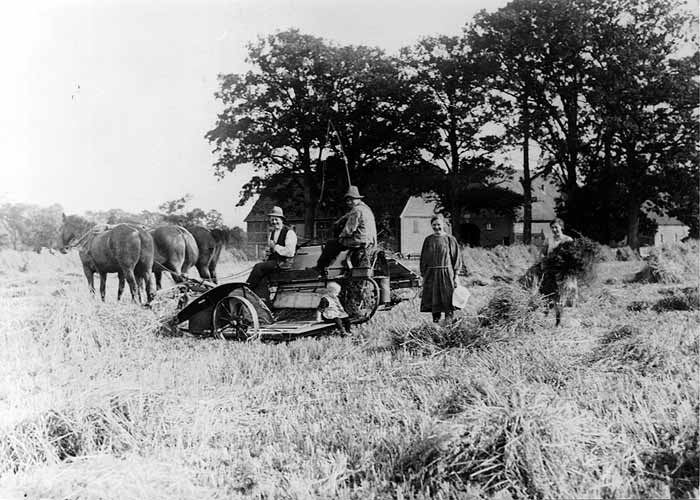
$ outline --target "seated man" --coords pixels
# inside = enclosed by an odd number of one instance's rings
[[[357,187],[350,186],[344,198],[350,210],[333,224],[334,229],[337,239],[326,242],[316,265],[317,270],[322,271],[335,259],[342,250],[367,248],[376,245],[377,239],[377,233],[374,216],[371,209],[364,203]]]
[[[264,300],[269,300],[269,289],[267,281],[268,276],[281,269],[287,269],[291,267],[293,258],[296,252],[297,236],[293,230],[284,224],[284,214],[280,207],[276,206],[267,214],[271,231],[268,243],[268,255],[267,260],[256,264],[253,268],[247,280],[248,285],[258,296]]]

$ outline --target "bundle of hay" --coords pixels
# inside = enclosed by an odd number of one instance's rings
[[[687,288],[673,289],[661,291],[665,296],[654,304],[652,308],[657,313],[668,311],[687,311],[700,309],[700,296],[697,287],[685,287]]]
[[[395,326],[389,330],[392,346],[423,354],[430,354],[444,349],[455,348],[481,348],[497,342],[504,342],[522,334],[533,333],[543,322],[536,312],[542,305],[541,297],[535,288],[524,288],[516,285],[508,284],[498,288],[488,303],[479,310],[476,317],[465,317],[455,322],[443,324],[425,323],[413,326]]]
[[[581,237],[569,242],[562,243],[553,250],[544,260],[542,265],[546,273],[551,273],[561,279],[568,277],[575,277],[581,281],[589,281],[595,278],[595,264],[598,258],[600,247],[597,243],[585,237]]]
[[[599,262],[611,262],[617,260],[617,250],[606,245],[600,245],[599,249],[598,258]]]
[[[503,285],[497,289],[488,303],[478,311],[479,325],[483,331],[507,333],[511,334],[518,333],[528,333],[534,331],[540,323],[535,313],[542,306],[541,297],[535,288],[528,288],[516,285]]]
[[[595,279],[595,264],[598,258],[599,244],[587,238],[583,237],[569,242],[560,243],[541,263],[542,275],[540,286],[540,293],[554,300],[559,300],[560,288],[563,283],[572,282],[576,283],[580,282],[587,283]]]
[[[506,390],[473,392],[470,396],[473,402],[457,415],[435,428],[433,432],[411,444],[401,455],[394,471],[395,479],[432,498],[443,492],[445,498],[489,498],[496,496],[507,498],[581,498],[582,494],[601,493],[591,491],[592,485],[589,478],[578,472],[601,466],[599,456],[614,453],[612,439],[597,423],[580,412],[574,404],[558,397],[552,390],[543,387],[523,388],[516,386]]]
[[[634,283],[656,283],[671,284],[680,282],[683,275],[683,267],[674,261],[662,256],[661,254],[655,252],[644,258],[645,266],[630,279],[628,281]]]
[[[610,331],[605,334],[600,340],[601,344],[606,345],[612,344],[614,342],[634,336],[639,336],[641,333],[639,328],[633,325],[625,324],[616,327]]]
[[[652,341],[648,335],[644,335],[639,329],[632,326],[619,327],[605,335],[601,340],[601,345],[591,353],[590,361],[598,370],[613,372],[634,372],[644,375],[668,369],[671,358],[670,349],[660,349],[658,344]]]
[[[393,347],[406,349],[412,352],[423,354],[430,354],[445,349],[460,347],[474,347],[482,343],[477,326],[471,321],[465,319],[454,323],[443,325],[432,323],[427,323],[409,327],[395,327],[389,330]]]
[[[625,262],[630,261],[637,261],[641,260],[641,259],[637,251],[633,250],[630,246],[626,246],[617,249],[616,254],[616,260]]]

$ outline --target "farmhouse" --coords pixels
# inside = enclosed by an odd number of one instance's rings
[[[656,215],[652,212],[647,215],[658,225],[655,233],[653,236],[653,246],[661,246],[665,244],[678,243],[688,236],[689,231],[689,227],[674,217]]]
[[[514,215],[504,215],[491,210],[481,210],[474,212],[464,211],[458,219],[458,224],[450,231],[461,244],[474,247],[493,247],[499,245],[508,245],[514,242],[522,242],[524,225],[523,218],[523,209],[519,208]],[[405,255],[420,253],[423,239],[432,232],[429,221],[436,209],[436,204],[428,193],[424,195],[411,197],[406,204],[400,216],[401,240],[400,251]],[[541,245],[551,232],[549,224],[557,216],[554,209],[557,192],[556,187],[546,182],[538,181],[533,183],[532,224],[532,243]],[[517,180],[511,180],[505,187],[518,194],[522,194],[522,187]]]
[[[436,202],[432,200],[427,196],[412,196],[406,203],[400,215],[400,252],[407,257],[419,255],[422,248],[423,240],[433,232],[430,223],[430,218],[436,214]],[[451,234],[451,228],[448,221],[446,231]]]

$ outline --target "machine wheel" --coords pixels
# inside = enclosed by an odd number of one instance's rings
[[[215,305],[212,315],[212,332],[215,337],[226,340],[228,339],[247,340],[254,338],[257,334],[259,330],[259,320],[257,312],[251,303],[245,298],[238,296],[227,296],[222,299]]]
[[[364,278],[360,279],[350,279],[344,283],[339,298],[352,323],[357,324],[366,322],[375,314],[380,302],[380,292],[378,284],[371,278]]]

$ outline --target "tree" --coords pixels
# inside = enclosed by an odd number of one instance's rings
[[[541,45],[531,23],[532,19],[523,18],[515,7],[509,6],[492,13],[481,12],[477,14],[473,23],[465,28],[465,34],[481,65],[487,69],[488,87],[491,91],[503,96],[505,101],[501,106],[497,118],[498,122],[506,128],[506,140],[518,142],[522,145],[522,175],[519,179],[523,189],[523,243],[530,244],[532,234],[532,182],[544,172],[533,172],[530,166],[530,142],[542,138],[542,124],[546,118],[538,107],[535,97],[537,91],[538,63],[542,58]]]
[[[39,251],[42,247],[55,248],[57,235],[62,222],[62,209],[60,205],[55,204],[48,207],[44,207],[28,204],[15,204],[7,203],[0,206],[0,217],[8,231],[10,245],[16,250],[28,247]]]
[[[160,214],[162,221],[171,224],[179,225],[184,227],[203,226],[212,229],[221,229],[228,230],[223,221],[223,217],[221,213],[214,209],[206,211],[200,208],[194,208],[190,210],[186,210],[188,204],[192,197],[189,193],[177,199],[167,201],[158,206],[165,214]]]
[[[262,38],[248,47],[248,60],[255,68],[244,75],[230,74],[219,76],[221,88],[215,95],[224,104],[224,111],[219,114],[216,126],[206,134],[206,138],[215,145],[215,151],[219,156],[214,166],[217,175],[222,176],[243,164],[251,163],[258,173],[244,187],[239,207],[268,184],[273,175],[299,178],[303,187],[303,199],[307,232],[313,227],[316,188],[313,181],[317,165],[311,154],[317,150],[319,159],[326,144],[330,98],[333,87],[332,55],[329,46],[320,38],[302,34],[298,30],[292,29]]]
[[[494,108],[502,104],[496,97],[491,98],[485,85],[488,70],[476,56],[464,38],[455,36],[425,37],[414,46],[402,49],[401,53],[408,72],[412,74],[419,89],[429,94],[434,106],[429,122],[440,134],[433,141],[426,144],[424,148],[433,164],[440,168],[441,173],[427,183],[435,192],[442,208],[452,219],[452,225],[456,228],[456,219],[460,216],[465,193],[476,186],[497,183],[512,172],[494,162],[491,155],[501,147],[496,135],[486,133],[488,125],[493,122]]]
[[[578,186],[579,161],[587,146],[585,141],[588,136],[589,118],[584,97],[591,65],[590,46],[591,34],[604,16],[605,2],[594,0],[514,0],[493,14],[481,14],[476,23],[478,35],[494,45],[493,53],[503,50],[502,65],[513,65],[506,73],[511,80],[504,80],[501,89],[514,95],[521,114],[520,126],[523,137],[531,131],[534,119],[537,140],[546,157],[541,169],[542,176],[553,175],[562,187],[563,215],[569,225],[578,226],[577,221],[572,219],[572,208]],[[523,180],[525,184],[529,181],[525,173]]]
[[[245,186],[239,205],[264,190],[269,195],[282,194],[286,202],[299,203],[305,207],[305,238],[314,238],[314,220],[320,200],[331,201],[327,187],[338,183],[344,192],[350,182],[364,189],[364,181],[379,171],[391,174],[383,178],[384,191],[392,189],[387,180],[397,173],[407,174],[424,163],[420,151],[433,131],[423,116],[430,103],[400,71],[396,61],[377,48],[332,45],[321,39],[290,30],[264,38],[249,47],[249,60],[256,69],[244,75],[225,75],[220,77],[221,89],[216,95],[224,104],[226,110],[219,115],[217,126],[205,136],[215,145],[219,157],[215,165],[218,176],[234,170],[243,163],[252,163],[258,173]],[[342,170],[326,169],[331,157],[343,160]],[[298,193],[299,199],[289,197]],[[330,173],[340,176],[331,179]]]
[[[680,10],[680,3],[663,0],[626,0],[618,4],[610,23],[600,25],[593,54],[595,62],[588,99],[597,113],[603,145],[603,158],[589,174],[600,181],[605,201],[614,196],[625,201],[627,243],[634,248],[638,248],[643,205],[662,212],[677,212],[680,206],[688,207],[697,196],[697,168],[698,160],[697,139],[699,134],[698,113],[700,109],[698,75],[700,56],[677,57],[678,48],[692,19],[691,14]]]

